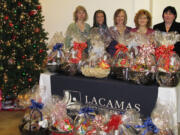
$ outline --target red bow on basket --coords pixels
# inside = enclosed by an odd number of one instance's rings
[[[74,44],[73,49],[77,51],[77,53],[76,58],[71,58],[70,62],[71,61],[73,63],[79,63],[79,61],[80,61],[82,57],[82,53],[85,48],[87,48],[87,44],[86,43],[82,43],[74,42]]]
[[[108,133],[111,131],[118,130],[119,125],[122,124],[121,115],[112,115],[110,120],[107,124],[106,127],[108,128],[104,131]]]
[[[129,50],[128,49],[124,44],[117,44],[115,47],[116,51],[114,55],[115,57],[121,50],[124,54],[125,53]]]
[[[174,50],[174,45],[168,45],[167,47],[164,45],[161,46],[157,48],[155,53],[157,61],[160,57],[160,56],[164,58],[165,62],[164,70],[165,69],[167,71],[169,71],[170,58],[174,53],[173,48]]]

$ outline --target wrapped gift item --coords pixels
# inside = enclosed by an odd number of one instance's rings
[[[132,135],[130,134],[134,135],[139,134],[141,132],[140,129],[135,128],[136,125],[142,125],[142,121],[140,117],[140,113],[133,109],[131,109],[127,110],[122,116],[122,119],[123,125],[120,126],[120,130],[122,130],[125,134]]]
[[[135,57],[145,50],[147,52],[149,53],[147,54],[152,54],[153,50],[154,49],[155,49],[156,41],[155,43],[154,33],[146,35],[144,34],[136,33],[132,33],[131,32],[130,37],[127,41],[129,52],[133,59]],[[149,48],[146,48],[145,47],[148,47],[149,46]],[[152,47],[153,47],[151,50],[150,48]],[[146,46],[147,44],[148,46]],[[141,47],[142,45],[143,47]]]
[[[104,43],[100,37],[100,36],[101,35],[93,33],[95,34],[90,35],[91,39],[91,46],[89,50],[89,54],[88,58],[84,61],[83,62],[81,66],[81,71],[84,76],[90,77],[103,78],[108,76],[110,72],[110,65],[111,61],[110,56],[105,50],[105,46]]]
[[[137,125],[134,127],[141,130],[140,135],[155,135],[160,132],[159,131],[159,130],[155,124],[153,123],[151,118],[149,116],[144,122],[142,125]]]
[[[49,52],[47,59],[47,69],[51,72],[58,72],[59,68],[59,65],[64,63],[66,58],[64,48],[63,50],[64,46],[64,38],[62,34],[63,33],[57,33],[59,32],[55,33],[51,40],[50,41],[48,47],[49,47],[48,54]]]
[[[48,123],[46,119],[44,119],[42,111],[44,104],[43,104],[39,102],[37,102],[33,99],[31,99],[31,105],[29,110],[27,110],[21,124],[20,124],[19,128],[22,135],[49,135],[48,127]]]
[[[122,40],[122,37],[119,37],[119,41],[118,41],[119,43],[115,46],[116,52],[115,51],[112,63],[111,75],[114,76],[119,79],[126,80],[128,79],[128,72],[127,72],[130,65],[130,59],[128,51],[128,48],[126,47],[127,43],[125,39],[123,38]]]
[[[155,78],[156,67],[155,50],[155,46],[153,38],[153,35],[147,35],[149,36],[138,34],[134,34],[136,35],[133,35],[131,40],[129,40],[129,46],[130,52],[129,50],[130,56],[130,69],[128,73],[129,80],[130,80],[138,84],[150,84],[154,82]]]
[[[38,85],[35,85],[31,90],[26,93],[24,93],[18,94],[17,98],[18,102],[18,105],[17,103],[18,107],[25,109],[28,108],[31,104],[31,102],[28,102],[32,99],[33,99],[38,102],[42,102],[43,95],[40,94],[41,90],[40,90]]]
[[[92,132],[93,132],[95,130],[92,131],[93,128],[93,127],[92,123],[94,119],[96,114],[95,113],[93,109],[89,107],[86,107],[82,108],[79,112],[79,113],[76,117],[74,121],[75,129],[75,131],[74,131],[76,135],[85,135],[89,130],[89,135],[91,130]]]
[[[156,39],[159,44],[159,46],[156,50],[156,58],[158,61],[157,66],[158,72],[156,76],[156,79],[159,85],[162,86],[175,86],[178,84],[179,80],[180,63],[180,59],[178,55],[173,51],[175,43],[180,40],[180,35],[175,33],[166,33],[156,32]]]
[[[82,36],[74,35],[71,41],[71,43],[70,48],[65,52],[68,52],[67,58],[66,62],[61,65],[60,64],[60,69],[66,74],[70,75],[74,75],[79,72],[80,68],[80,66],[83,60],[87,58],[87,53],[85,51],[87,50],[88,46],[86,39],[85,40]]]
[[[169,105],[158,102],[157,103],[156,108],[154,110],[151,115],[153,123],[156,125],[159,130],[160,131],[156,134],[159,135],[174,135],[177,133],[174,131],[177,131],[178,125],[174,126],[173,116],[175,112],[175,110],[172,104],[169,104]]]
[[[155,77],[156,65],[156,61],[154,56],[153,55],[149,55],[143,58],[142,57],[144,56],[138,55],[134,60],[133,58],[133,62],[131,62],[132,64],[129,71],[128,75],[129,79],[130,80],[138,84],[150,84],[154,82]]]
[[[67,108],[66,110],[67,104],[63,101],[65,100],[62,100],[56,97],[54,97],[51,102],[51,106],[49,106],[50,115],[49,119],[50,117],[50,124],[49,128],[52,134],[55,135],[60,135],[64,134],[64,135],[68,134],[66,135],[72,134],[74,126],[73,127],[73,122],[71,118],[67,115]]]

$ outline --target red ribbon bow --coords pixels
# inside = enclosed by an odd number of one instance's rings
[[[118,130],[119,125],[122,124],[121,115],[112,115],[110,120],[107,124],[106,127],[107,125],[107,129],[104,131],[108,133],[111,131]]]
[[[125,53],[129,50],[128,49],[124,44],[117,44],[115,47],[116,51],[114,55],[115,57],[121,50],[124,54]]]
[[[167,47],[164,45],[161,46],[157,48],[155,53],[157,61],[160,57],[163,57],[165,61],[165,64],[163,68],[168,72],[169,70],[170,58],[174,53],[173,48],[174,50],[174,45],[168,45]]]
[[[74,42],[74,44],[73,49],[77,51],[77,53],[76,58],[71,58],[70,62],[71,61],[73,63],[79,63],[79,61],[80,61],[82,57],[82,53],[85,48],[87,48],[87,44],[86,43],[82,43]]]

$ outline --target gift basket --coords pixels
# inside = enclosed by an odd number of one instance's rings
[[[86,57],[87,59],[87,53],[84,51],[86,50],[88,46],[87,43],[87,39],[82,36],[78,35],[74,35],[73,37],[72,35],[71,46],[68,50],[66,47],[66,52],[68,52],[68,54],[66,58],[67,58],[65,62],[62,64],[60,66],[61,71],[62,71],[66,74],[70,75],[74,75],[78,73],[80,70],[80,66],[82,62]]]
[[[180,35],[174,32],[167,33],[159,32],[158,31],[154,34],[156,35],[156,39],[159,45],[159,46],[156,50],[156,58],[158,62],[157,63],[157,67],[158,71],[156,77],[156,79],[159,85],[162,86],[167,86],[171,87],[175,86],[179,83],[180,67],[180,57],[173,51],[174,47],[174,44],[178,41],[180,41]]]
[[[132,36],[132,38],[129,42],[130,56],[130,68],[128,72],[128,76],[129,80],[138,84],[151,84],[154,82],[155,78],[156,67],[155,50],[155,45],[153,41],[152,43],[152,35],[147,36],[145,35],[135,34],[137,35]]]
[[[119,79],[124,80],[128,80],[128,69],[130,65],[130,59],[128,51],[128,48],[126,47],[127,43],[126,39],[127,37],[125,34],[124,36],[120,36],[118,39],[118,43],[115,47],[116,51],[113,58],[112,63],[111,76],[116,78]]]
[[[67,115],[67,111],[66,106],[67,108],[67,103],[60,99],[59,97],[55,96],[54,96],[48,106],[49,118],[49,131],[50,131],[52,135],[73,135],[73,128],[74,128],[72,119]]]
[[[110,65],[111,61],[110,56],[105,50],[105,45],[101,38],[100,34],[99,34],[95,32],[91,32],[90,36],[90,40],[91,46],[88,53],[89,55],[87,59],[83,61],[82,65],[81,66],[81,71],[83,75],[88,77],[103,78],[108,76],[110,72]]]
[[[48,53],[47,64],[47,69],[51,72],[58,72],[59,70],[59,66],[65,62],[66,57],[65,54],[66,56],[64,49],[64,38],[62,33],[57,33],[59,32],[55,33],[48,45],[49,50],[48,51],[49,55]]]
[[[156,107],[153,111],[151,115],[152,120],[155,125],[156,125],[159,130],[160,131],[156,134],[159,135],[177,135],[178,127],[177,123],[174,121],[173,116],[174,116],[176,111],[175,110],[175,109],[172,104],[172,103],[170,104],[162,103],[158,101]]]
[[[43,108],[44,104],[40,103],[42,102],[37,102],[33,99],[31,99],[31,105],[27,111],[26,112],[21,124],[20,123],[19,129],[21,133],[21,135],[49,135],[48,124],[47,120],[44,120],[42,111],[41,111]],[[43,125],[42,123],[43,121]]]
[[[38,86],[39,85],[35,85],[32,89],[32,90],[27,93],[21,94],[18,95],[18,106],[26,110],[24,117],[20,125],[19,124],[19,129],[21,133],[21,135],[49,135],[48,126],[47,116],[45,112],[44,114],[44,109],[45,109],[44,105],[42,102],[42,98],[40,94],[40,90]]]

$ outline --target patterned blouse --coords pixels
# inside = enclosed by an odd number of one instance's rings
[[[109,28],[110,33],[113,39],[117,41],[118,41],[118,36],[119,38],[120,34],[116,26],[113,26]],[[126,30],[125,28],[124,34],[126,34],[130,33],[131,29],[131,27],[126,26]]]
[[[66,48],[70,48],[71,46],[71,42],[73,38],[73,36],[80,37],[87,41],[88,39],[88,38],[90,31],[90,25],[86,23],[85,22],[85,27],[84,31],[81,31],[76,23],[71,23],[68,27],[66,32],[65,43]]]

